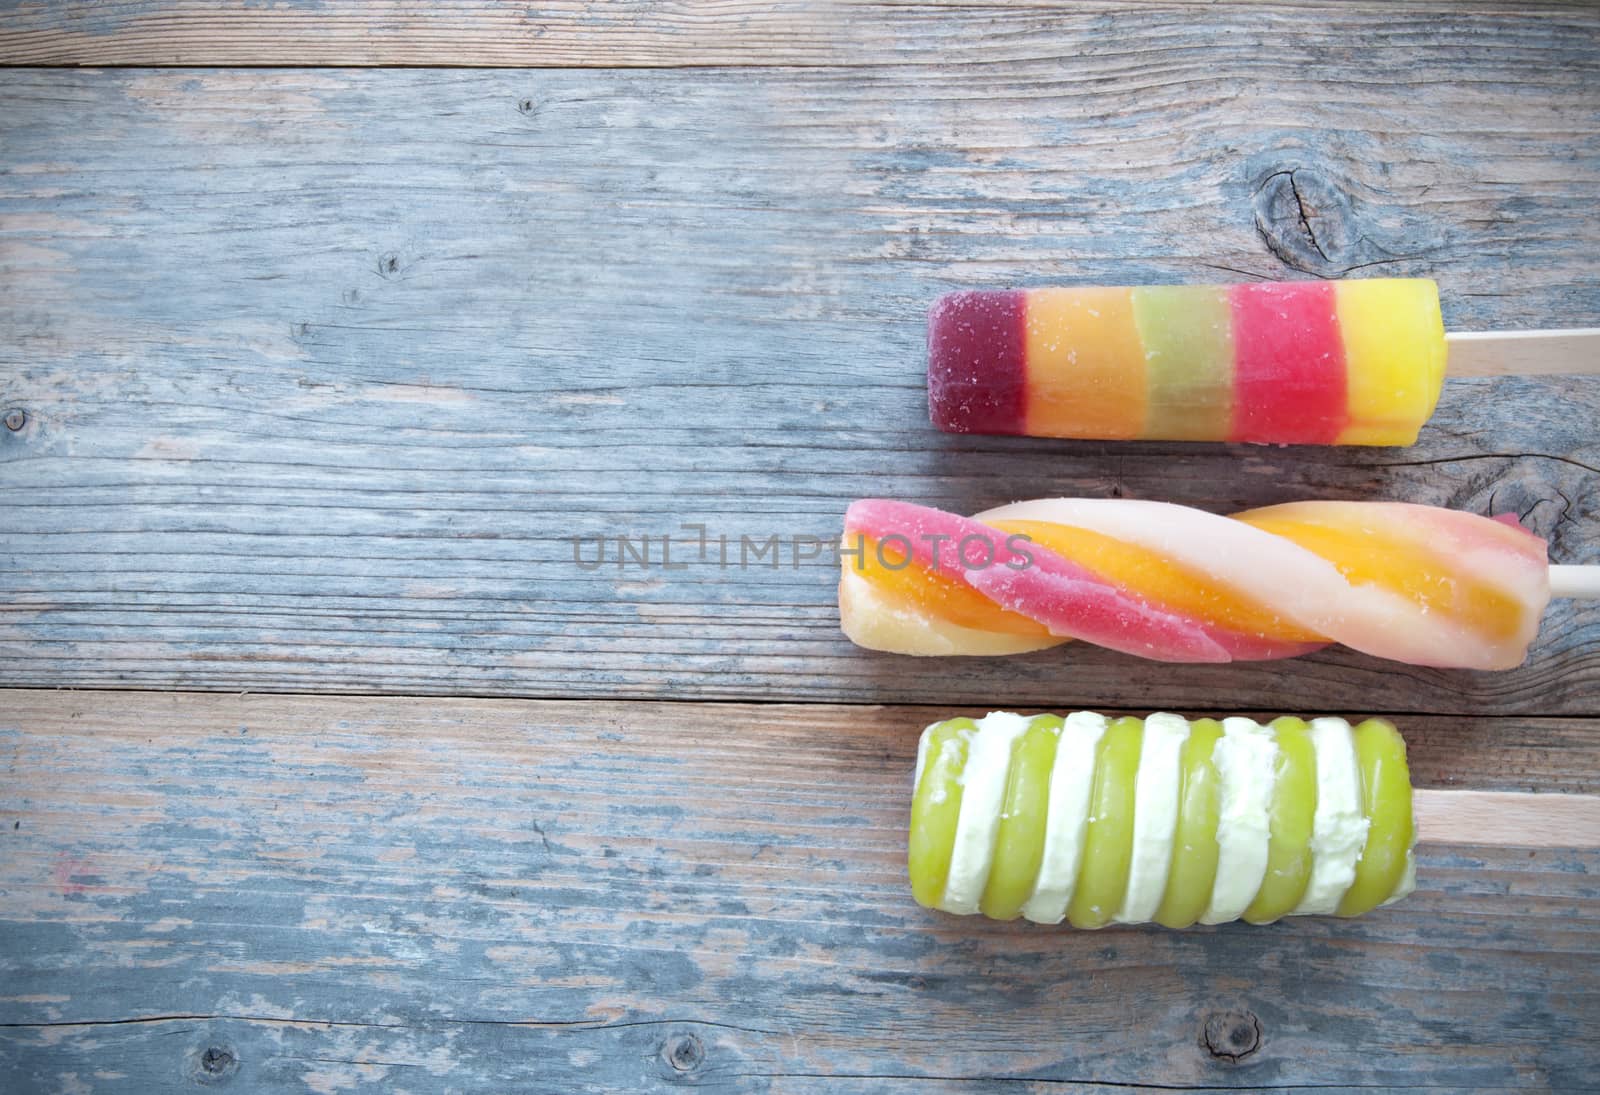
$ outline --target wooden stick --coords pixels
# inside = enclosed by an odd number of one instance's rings
[[[1540,794],[1511,792],[1434,790],[1420,789],[1413,791],[1413,809],[1420,841],[1438,844],[1580,849],[1600,847],[1600,796],[1583,794]]]
[[[1506,332],[1450,332],[1446,334],[1448,349],[1447,373],[1452,376],[1551,375],[1600,375],[1600,328],[1537,330]]]
[[[1550,590],[1552,598],[1582,599],[1600,599],[1600,565],[1552,565],[1549,569]]]

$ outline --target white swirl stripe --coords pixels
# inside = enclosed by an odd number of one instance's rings
[[[1189,724],[1183,717],[1160,712],[1145,720],[1140,760],[1136,784],[1134,828],[1128,882],[1122,906],[1112,919],[1122,923],[1145,923],[1153,919],[1165,893],[1171,861],[1173,838],[1178,818],[1181,750],[1189,735]]]
[[[1308,888],[1293,914],[1330,914],[1336,911],[1342,897],[1354,880],[1356,867],[1363,852],[1369,823],[1363,813],[1359,769],[1350,726],[1343,718],[1318,718],[1309,723],[1316,758],[1318,798],[1314,818],[1312,839],[1313,865]]]
[[[978,721],[979,731],[970,739],[968,760],[963,777],[963,794],[943,906],[947,911],[965,914],[977,913],[992,862],[995,840],[1008,779],[1012,742],[1026,730],[1031,720],[1013,714],[997,711]]]
[[[1217,871],[1210,902],[1199,922],[1206,924],[1222,923],[1238,919],[1258,893],[1267,869],[1270,840],[1270,810],[1276,783],[1275,763],[1278,749],[1273,732],[1248,718],[1229,718],[1223,721],[1224,734],[1217,742],[1212,759],[1221,781]]]
[[[1054,767],[1051,774],[1044,849],[1034,892],[1021,911],[1029,921],[1055,925],[1063,920],[1074,891],[1080,868],[1098,746],[1109,722],[1103,715],[1078,711],[1067,717],[1060,733]]]

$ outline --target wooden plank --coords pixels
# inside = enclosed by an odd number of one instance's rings
[[[1596,1065],[1591,1023],[1600,999],[1600,853],[1426,848],[1415,896],[1360,919],[1298,918],[1267,928],[1062,930],[933,915],[911,902],[903,876],[904,830],[916,731],[935,714],[926,708],[380,699],[12,691],[0,713],[0,1083],[6,1090],[151,1091],[188,1079],[232,1079],[247,1090],[656,1090],[688,1083],[726,1091],[908,1091],[991,1080],[1178,1087],[1583,1088]],[[1600,720],[1421,720],[1408,729],[1419,776],[1445,771],[1474,786],[1600,789]]]
[[[1312,30],[1285,28],[1277,50],[1225,58],[1164,45],[1100,79],[1041,60],[991,66],[767,72],[8,72],[0,76],[0,408],[17,427],[0,430],[0,681],[11,685],[1139,706],[1491,714],[1592,715],[1600,670],[1600,606],[1557,604],[1526,667],[1499,675],[1403,668],[1334,650],[1289,666],[1159,667],[1082,646],[1008,661],[917,661],[856,651],[838,634],[830,544],[852,498],[886,494],[969,512],[1012,499],[1067,494],[1160,498],[1222,511],[1302,497],[1393,498],[1524,515],[1564,564],[1597,561],[1600,387],[1583,377],[1452,380],[1423,444],[1407,451],[1105,444],[945,437],[928,428],[922,387],[924,306],[959,285],[1182,281],[1356,273],[1437,276],[1452,328],[1583,326],[1599,315],[1600,128],[1595,37],[1573,47],[1551,28],[1543,51],[1507,38],[1472,55],[1469,80],[1439,53],[1379,50],[1333,95],[1325,71],[1295,60],[1325,44]],[[617,537],[651,537],[650,565],[618,565]],[[1314,218],[1276,203],[1287,171]],[[705,525],[712,550],[700,558],[689,525]],[[778,536],[779,554],[738,558]]]
[[[0,64],[54,65],[600,67],[954,64],[1066,59],[1089,74],[1108,65],[1122,75],[1128,62],[1151,56],[1157,67],[1183,51],[1205,72],[1215,24],[1226,23],[1249,37],[1242,45],[1287,64],[1295,50],[1272,48],[1280,37],[1321,39],[1341,52],[1351,44],[1424,59],[1443,42],[1457,64],[1476,54],[1486,32],[1500,48],[1540,51],[1552,40],[1578,43],[1595,28],[1592,8],[1582,2],[1506,5],[1495,0],[1401,8],[1379,3],[1268,2],[1221,14],[1210,3],[1134,0],[1058,8],[1009,0],[972,3],[818,3],[807,0],[694,0],[644,4],[613,0],[561,0],[532,7],[481,0],[290,0],[265,5],[247,0],[59,0],[51,3],[11,3],[0,16]],[[1306,55],[1306,59],[1327,64],[1328,51]],[[1351,57],[1337,52],[1342,67]]]

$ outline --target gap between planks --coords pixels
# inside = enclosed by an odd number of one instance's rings
[[[375,738],[480,740],[515,731],[572,733],[612,726],[627,734],[631,752],[654,740],[667,752],[695,743],[710,750],[802,741],[812,748],[852,754],[863,749],[889,767],[888,774],[909,783],[919,733],[931,722],[959,716],[980,717],[996,705],[757,702],[729,700],[514,698],[492,696],[392,695],[141,690],[0,688],[0,725],[69,733],[104,719],[119,727],[170,723],[188,734],[205,734],[249,720],[314,744],[318,735],[336,727]],[[1393,716],[1407,743],[1413,781],[1421,794],[1532,792],[1580,797],[1600,793],[1600,717],[1427,715]],[[1265,721],[1286,711],[1231,708],[1180,712],[1188,717],[1242,715]],[[1147,715],[1152,709],[1101,706],[1102,713]],[[1301,713],[1362,719],[1374,712],[1313,711]],[[1069,712],[1072,708],[1023,704],[1016,710]],[[638,733],[641,724],[655,728],[653,736]]]
[[[702,711],[712,716],[730,715],[745,728],[811,727],[836,721],[843,734],[854,725],[870,738],[896,734],[899,723],[905,726],[901,749],[911,752],[923,724],[958,714],[954,709],[900,705],[756,704],[713,701],[516,700],[503,698],[351,696],[292,694],[0,689],[0,701],[11,711],[41,710],[60,702],[68,707],[99,706],[115,709],[153,703],[190,704],[201,713],[219,713],[232,702],[254,706],[280,704],[299,713],[306,706],[349,714],[390,709],[396,704],[462,709],[457,721],[473,708],[483,707],[483,723],[496,723],[523,711],[560,723],[587,708],[613,718],[635,708],[645,722],[660,719],[664,709],[695,723]],[[1558,848],[1600,848],[1600,794],[1428,788],[1419,786],[1413,793],[1419,842],[1491,847]]]

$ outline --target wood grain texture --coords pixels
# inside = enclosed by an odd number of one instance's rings
[[[1471,52],[1452,55],[1456,64],[1488,44],[1502,50],[1541,50],[1551,38],[1578,43],[1595,28],[1593,8],[1583,2],[1523,4],[1488,2],[1395,6],[1381,3],[1263,2],[1220,13],[1213,3],[1133,0],[1076,5],[1045,5],[1009,0],[903,3],[892,0],[672,0],[656,4],[620,0],[563,0],[531,6],[480,0],[61,0],[5,0],[0,5],[0,65],[592,67],[941,65],[1047,60],[1077,65],[1171,60],[1179,49],[1195,62],[1211,43],[1203,23],[1225,22],[1248,37],[1230,47],[1274,49],[1280,37],[1310,40],[1338,51],[1384,49],[1426,53],[1468,41]],[[1294,40],[1279,60],[1293,61]]]
[[[904,880],[904,835],[917,731],[944,711],[921,708],[331,698],[13,691],[0,717],[0,1089],[144,1093],[227,1079],[238,1090],[523,1090],[904,1091],[1013,1086],[1118,1085],[1579,1090],[1593,1074],[1592,1022],[1600,1003],[1600,853],[1428,847],[1416,895],[1361,919],[1296,918],[1268,928],[1059,930],[948,917],[915,907]],[[1600,790],[1600,721],[1417,720],[1406,725],[1419,775],[1445,767],[1476,787]]]
[[[1257,198],[1284,170],[1334,189],[1317,221],[1323,271],[1437,276],[1451,327],[1574,327],[1600,315],[1598,42],[1488,52],[1457,79],[1420,79],[1415,55],[1375,51],[1331,97],[1319,67],[1280,62],[1317,46],[1290,33],[1270,60],[1204,61],[1178,48],[1164,62],[1063,72],[1053,63],[858,72],[3,72],[0,81],[0,367],[0,448],[0,682],[13,685],[1148,706],[1593,715],[1600,671],[1600,606],[1557,604],[1526,667],[1499,675],[1414,669],[1331,651],[1285,666],[1159,667],[1084,646],[1017,659],[916,661],[854,650],[838,632],[830,545],[851,499],[890,495],[968,512],[1018,498],[1069,495],[1152,497],[1223,511],[1304,497],[1389,498],[1522,514],[1564,564],[1600,559],[1600,385],[1581,377],[1452,380],[1423,444],[1404,451],[1053,442],[943,436],[926,423],[922,313],[936,294],[957,286],[1300,276],[1263,237]],[[650,566],[618,561],[617,537],[651,537]],[[712,549],[700,559],[689,524],[706,525]],[[779,554],[739,556],[777,535]],[[662,567],[662,537],[675,537],[672,571]]]

